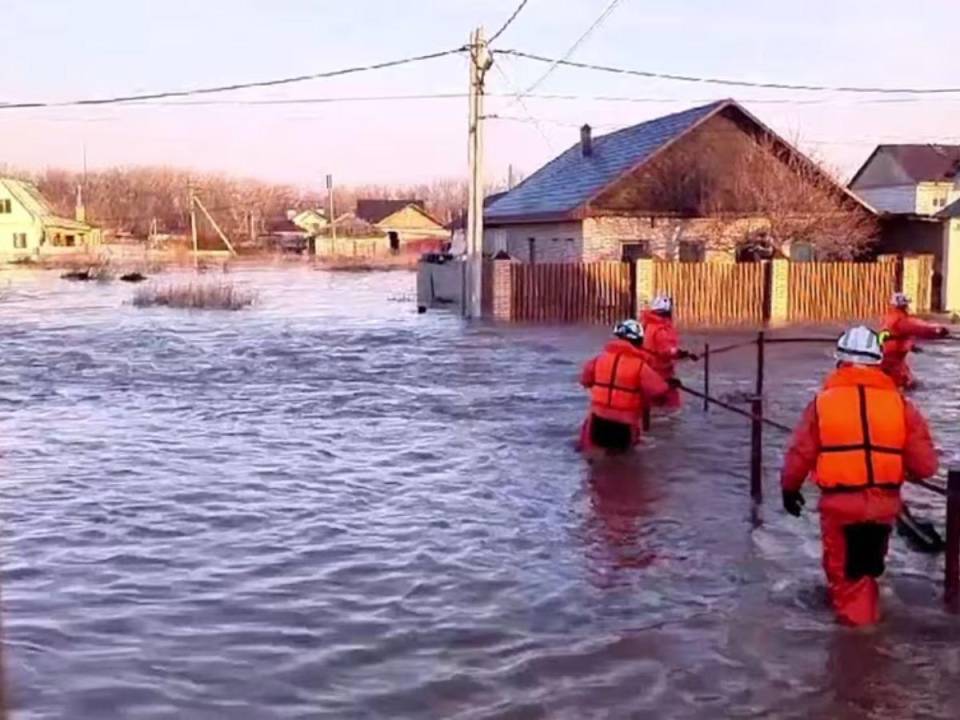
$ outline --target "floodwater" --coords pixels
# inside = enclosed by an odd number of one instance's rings
[[[416,315],[412,274],[338,275],[300,268],[237,272],[227,277],[261,292],[257,308],[232,314],[132,308],[127,285],[70,284],[51,274],[0,274],[0,470],[2,474],[4,663],[15,718],[460,718],[956,718],[960,700],[960,621],[940,610],[941,559],[916,555],[895,540],[885,592],[886,621],[872,633],[837,628],[824,604],[815,511],[796,521],[779,511],[776,474],[783,438],[768,433],[765,522],[751,526],[746,476],[749,430],[742,418],[689,404],[678,418],[658,418],[640,454],[615,463],[587,466],[571,447],[586,404],[576,382],[580,363],[605,340],[605,328],[471,326],[446,313]],[[831,363],[825,346],[772,346],[768,355],[768,414],[791,424]],[[959,448],[957,386],[960,352],[933,348],[915,364],[929,385],[917,397],[944,448]],[[716,358],[714,390],[729,397],[752,386],[750,349]],[[917,510],[942,523],[942,499],[913,491]],[[696,366],[683,369],[690,383],[700,382]]]

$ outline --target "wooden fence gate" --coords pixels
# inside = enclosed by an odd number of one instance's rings
[[[744,324],[759,325],[764,319],[765,266],[760,263],[702,263],[656,262],[653,266],[653,294],[668,294],[674,298],[675,316],[678,323],[685,326],[699,326]]]

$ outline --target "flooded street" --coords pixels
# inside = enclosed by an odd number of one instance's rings
[[[232,272],[228,279],[261,292],[258,306],[235,314],[133,308],[128,284],[71,284],[51,274],[0,273],[0,470],[2,474],[4,663],[16,718],[459,718],[956,718],[960,699],[960,621],[941,611],[942,559],[913,554],[898,537],[890,557],[883,626],[865,634],[838,628],[825,604],[814,490],[806,489],[808,512],[798,521],[780,511],[777,471],[785,438],[767,432],[765,525],[753,531],[749,521],[747,421],[716,408],[706,415],[693,400],[679,417],[657,418],[641,454],[590,468],[572,447],[586,404],[577,380],[581,362],[600,348],[608,328],[472,326],[447,313],[416,314],[413,274],[332,274],[299,268]],[[767,413],[791,426],[832,363],[827,346],[783,346],[768,350]],[[928,385],[915,396],[947,457],[960,449],[960,345],[929,348],[913,365]],[[713,391],[722,396],[753,387],[753,351],[749,348],[714,360]],[[908,490],[917,511],[942,525],[942,498]],[[701,368],[693,364],[681,374],[699,388]]]

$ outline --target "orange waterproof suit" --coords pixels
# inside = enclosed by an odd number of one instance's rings
[[[941,337],[947,334],[946,327],[926,322],[913,316],[904,308],[892,307],[884,317],[881,335],[890,334],[883,344],[883,370],[893,378],[898,387],[907,388],[915,383],[906,358],[915,347],[914,339],[931,339]]]
[[[649,353],[651,366],[665,379],[675,378],[675,365],[681,354],[679,346],[679,336],[671,319],[648,310],[642,313],[641,321],[644,327],[644,349]],[[680,407],[681,403],[679,391],[675,388],[670,388],[667,394],[656,404],[670,408]]]
[[[879,620],[879,592],[876,578],[882,573],[888,535],[901,508],[900,487],[906,478],[926,479],[937,472],[938,460],[927,423],[917,409],[899,393],[892,379],[877,368],[843,365],[828,377],[824,388],[805,411],[793,435],[780,480],[785,491],[798,492],[809,473],[821,489],[820,512],[824,567],[832,603],[840,622],[855,625],[873,624]]]
[[[602,425],[620,427],[629,440],[629,446],[635,444],[640,434],[640,422],[645,408],[652,399],[664,395],[670,389],[665,380],[649,366],[649,357],[645,351],[622,339],[614,339],[607,344],[601,354],[586,363],[581,373],[581,384],[590,390],[591,402],[588,416],[582,427],[580,444],[581,450],[588,450],[596,446],[594,429],[595,419],[599,418]]]

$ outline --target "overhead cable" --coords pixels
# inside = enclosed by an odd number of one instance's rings
[[[53,107],[83,106],[102,105],[209,94],[257,88],[281,86],[313,80],[330,78],[400,66],[448,56],[463,52],[465,48],[461,47],[453,49],[365,65],[349,67],[331,71],[282,78],[176,91],[166,91],[133,95],[54,102],[16,102],[0,103],[0,110]]]
[[[487,42],[491,44],[497,40],[513,23],[524,8],[528,4],[529,0],[522,0],[517,7],[502,26],[491,36]]]
[[[563,66],[608,73],[682,82],[765,89],[808,91],[823,91],[844,93],[928,95],[960,93],[960,87],[939,87],[927,88],[905,87],[841,86],[810,84],[794,84],[771,82],[759,82],[721,78],[692,76],[615,67],[574,61],[563,58],[553,58],[513,49],[497,50],[498,53],[557,66]]]
[[[566,63],[573,54],[582,44],[607,18],[622,0],[612,0],[602,13],[574,43],[563,55],[561,59],[554,61],[544,74],[528,87],[525,94],[531,93],[538,87],[551,75],[558,65]]]

